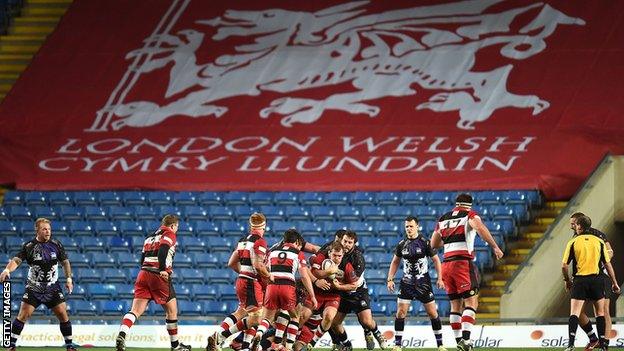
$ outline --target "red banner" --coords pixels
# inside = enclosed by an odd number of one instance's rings
[[[552,199],[570,197],[606,152],[622,153],[624,53],[623,2],[613,1],[440,1],[345,2],[226,1],[174,0],[94,1],[80,0],[75,2],[0,106],[0,181],[25,189],[97,189],[138,188],[183,190],[404,190],[540,188]]]

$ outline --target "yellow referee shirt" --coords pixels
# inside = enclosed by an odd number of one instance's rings
[[[594,235],[588,234],[581,234],[573,238],[567,243],[562,262],[566,264],[573,262],[573,276],[588,276],[600,274],[600,262],[610,262],[605,243],[601,239]]]

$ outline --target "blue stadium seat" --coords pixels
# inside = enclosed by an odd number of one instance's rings
[[[72,236],[92,236],[94,233],[94,231],[90,223],[91,222],[83,221],[68,221],[68,229]]]
[[[290,206],[286,208],[285,213],[288,221],[305,221],[310,219],[311,215],[308,209],[303,207],[295,206]]]
[[[503,193],[499,191],[480,191],[473,193],[473,198],[475,203],[482,205],[496,205],[502,203],[502,197]]]
[[[118,194],[122,197],[121,198],[123,203],[127,206],[141,206],[148,205],[147,199],[145,194],[139,191],[123,191]]]
[[[115,256],[118,263],[119,268],[131,268],[138,267],[139,265],[139,256],[133,254],[129,254],[125,252],[117,252],[113,254]],[[177,260],[177,255],[176,258]]]
[[[296,223],[284,221],[274,221],[269,223],[268,222],[267,231],[272,232],[272,236],[273,235],[281,236],[287,229],[294,228],[295,224]]]
[[[529,205],[532,206],[539,206],[541,205],[543,200],[541,194],[539,190],[526,190],[525,192],[526,196],[529,201]]]
[[[203,310],[203,306],[202,304],[198,302],[186,301],[179,301],[178,304],[178,311],[179,309],[181,315],[196,316],[202,315]]]
[[[86,285],[86,289],[89,296],[90,300],[97,300],[101,299],[105,300],[109,300],[113,299],[117,297],[117,289],[115,285],[111,284],[96,284],[92,283]]]
[[[15,225],[11,222],[7,220],[1,220],[0,223],[0,234],[5,235],[15,235],[17,231],[17,229]]]
[[[334,220],[336,215],[336,211],[334,207],[330,206],[312,206],[310,209],[311,216],[314,221],[330,221]]]
[[[76,239],[63,235],[61,236],[57,234],[53,235],[53,237],[54,237],[62,243],[66,252],[78,252],[80,251],[80,247],[79,243]]]
[[[373,226],[367,223],[362,222],[358,221],[349,221],[347,225],[347,228],[356,232],[358,236],[358,237],[371,236],[374,234],[373,231]]]
[[[125,236],[128,235],[145,234],[146,230],[141,223],[133,220],[122,220],[114,222],[120,234]]]
[[[108,219],[106,211],[101,207],[93,205],[83,206],[83,213],[86,220],[91,221],[104,220]]]
[[[372,192],[363,192],[357,191],[352,193],[351,194],[350,198],[350,202],[352,205],[361,206],[372,206],[376,204],[376,193]]]
[[[88,301],[76,300],[71,300],[71,299],[67,302],[68,306],[68,310],[72,312],[72,315],[95,316],[98,314],[98,307],[92,303]]]
[[[64,206],[55,207],[55,210],[59,218],[60,218],[65,221],[74,220],[82,220],[83,216],[82,209],[77,207],[62,205]]]
[[[271,205],[273,202],[274,193],[272,192],[254,192],[249,194],[248,200],[252,206],[256,206]]]
[[[106,247],[105,243],[101,238],[93,237],[81,237],[79,243],[84,253],[85,252],[104,252]]]
[[[197,220],[205,221],[208,217],[208,213],[202,206],[192,205],[187,205],[185,206],[181,206],[180,209],[183,218],[188,221]]]
[[[183,253],[176,253],[174,260],[175,266],[177,268],[195,268],[194,266],[193,258],[191,255]]]
[[[48,203],[52,206],[70,205],[69,206],[73,205],[73,201],[71,197],[66,193],[61,191],[55,191],[51,192],[47,192],[47,197]]]
[[[299,201],[302,205],[309,206],[313,206],[324,205],[324,193],[316,192],[304,192],[299,194]]]
[[[35,236],[34,222],[30,220],[18,220],[13,222],[14,226],[15,225],[17,233],[21,233],[21,236],[31,238]],[[66,230],[62,232],[57,233],[56,228],[59,222],[53,222],[52,233],[53,235],[60,234],[66,234],[67,232]]]
[[[248,195],[250,195],[246,192],[234,191],[230,192],[228,192],[223,195],[223,199],[225,204],[229,206],[244,205],[248,204]]]
[[[99,220],[93,222],[93,230],[97,236],[101,237],[106,236],[116,236],[121,233],[118,229],[116,225],[109,221],[105,221]]]
[[[37,191],[29,191],[24,193],[24,195],[23,204],[27,206],[43,206],[48,205],[47,200],[47,199],[44,193]]]
[[[436,301],[438,308],[438,314],[443,317],[448,317],[450,313],[450,301],[446,299],[441,299]]]
[[[491,215],[490,208],[492,206],[498,206],[500,205],[474,205],[472,208],[473,212],[474,211],[480,216],[482,220],[489,220],[493,217]]]
[[[446,212],[448,205],[444,205],[438,206],[429,205],[427,206],[414,206],[410,214],[417,217],[419,220],[419,222],[425,220],[434,220],[434,221],[438,219],[442,213]]]
[[[379,206],[363,206],[361,211],[361,215],[362,215],[365,221],[385,221],[386,219],[386,211],[385,207]]]
[[[413,207],[397,206],[388,206],[387,209],[387,214],[388,218],[392,221],[401,221],[405,219],[407,215],[416,215],[415,211],[414,213]]]
[[[192,192],[188,192],[182,191],[184,192],[175,192],[172,197],[173,205],[178,206],[195,206],[197,203],[197,194]]]
[[[11,221],[30,221],[32,218],[32,213],[28,207],[21,206],[17,205],[13,205],[15,206],[11,206],[5,207],[6,211],[6,213],[9,217]]]
[[[221,237],[211,236],[207,238],[207,243],[208,249],[211,253],[222,252],[232,252],[233,248],[233,241],[227,238]]]
[[[379,221],[374,223],[374,226],[373,231],[382,236],[387,236],[394,237],[398,235],[402,232],[402,229],[394,222],[379,222]]]
[[[337,205],[344,206],[349,205],[350,198],[350,194],[347,192],[328,192],[325,197],[325,201],[327,205]]]
[[[10,218],[8,213],[7,212],[6,208],[2,206],[0,206],[0,221],[10,221]],[[44,206],[40,206],[38,207],[42,207]],[[36,206],[35,209],[37,208]]]
[[[338,206],[336,210],[336,215],[338,220],[343,221],[359,221],[362,217],[360,209],[358,207],[350,206]]]
[[[173,203],[173,199],[171,193],[162,191],[149,191],[151,192],[146,192],[146,199],[149,205],[152,206],[170,205]]]
[[[89,258],[90,257],[85,254],[84,254],[77,252],[67,252],[68,258],[73,269],[82,268],[90,268]],[[65,246],[64,242],[61,243]],[[93,262],[96,263],[98,262]]]
[[[321,225],[323,229],[323,232],[329,235],[332,235],[337,231],[341,229],[347,229],[348,227],[348,223],[346,222],[328,221],[324,221],[326,222],[320,222],[319,225]]]
[[[449,192],[437,191],[433,191],[428,193],[426,200],[428,205],[451,205],[453,202],[455,198],[453,193]]]
[[[387,276],[387,272],[386,270],[376,269],[370,269],[372,270],[367,269],[365,272],[365,278],[368,284],[385,284],[386,282]]]
[[[99,205],[102,206],[121,206],[123,205],[122,200],[120,195],[113,191],[101,191],[95,193],[96,201],[97,199]]]
[[[372,288],[375,299],[381,302],[394,301],[396,301],[397,297],[398,296],[394,293],[388,291],[386,284],[374,284],[376,285],[372,285]],[[369,288],[369,292],[371,290],[370,286]]]
[[[276,205],[283,206],[297,205],[298,203],[298,196],[296,193],[290,192],[277,192],[274,196],[274,201]]]
[[[205,302],[204,303],[203,311],[205,314],[218,315],[223,315],[234,311],[229,308],[229,307],[227,303],[218,301],[207,301]]]
[[[286,219],[286,218],[283,207],[281,206],[264,206],[264,205],[260,207],[260,212],[264,214],[267,219],[267,220],[272,221],[276,220],[281,221]]]
[[[14,190],[10,190],[6,192],[5,192],[4,196],[3,203],[5,206],[14,205],[20,205],[25,204],[24,197],[24,193],[21,191]]]
[[[378,237],[369,237],[366,236],[358,238],[358,246],[365,248],[365,252],[387,252],[388,248],[387,247],[385,239]]]
[[[218,260],[218,256],[208,253],[195,253],[194,255],[195,267],[198,268],[215,268],[219,267],[223,263]],[[176,255],[176,259],[177,261],[177,257]]]
[[[75,279],[75,284],[79,284],[98,283],[101,281],[103,277],[100,270],[83,268],[81,269],[77,269],[73,270],[73,274]]]
[[[382,302],[372,302],[371,305],[371,309],[373,314],[379,315],[383,315],[388,316],[392,314],[392,312],[388,309],[388,305],[386,301]]]
[[[210,286],[206,286],[202,284],[192,284],[190,287],[193,298],[194,301],[209,300],[217,300],[219,295],[217,290],[215,286],[211,285]]]
[[[145,220],[158,220],[159,218],[157,217],[153,207],[149,206],[134,206],[132,211],[128,211],[132,214],[133,214],[134,218],[119,218],[121,219],[125,219],[132,220],[130,219]]]
[[[236,290],[234,285],[230,284],[220,284],[222,285],[217,285],[217,290],[219,293],[219,298],[223,301],[238,301],[238,299],[236,295]]]
[[[221,230],[217,224],[212,222],[200,221],[196,221],[198,222],[192,222],[192,224],[195,230],[196,235],[200,236],[211,235],[219,235],[221,231]]]
[[[428,221],[421,221],[419,224],[421,228],[421,232],[425,237],[429,238],[433,232],[437,223],[436,221],[430,221],[432,220]]]
[[[181,210],[177,207],[169,205],[162,205],[160,206],[156,206],[154,209],[157,220],[161,220],[164,216],[171,214],[181,217],[182,215]]]
[[[99,252],[92,252],[87,255],[94,266],[94,268],[117,268],[118,264],[116,258],[111,255],[107,253]]]
[[[515,236],[516,232],[516,227],[512,219],[499,219],[499,220],[495,220],[491,222],[494,226],[498,227],[502,233],[506,236]]]
[[[491,268],[493,265],[493,260],[491,251],[489,247],[485,248],[481,248],[477,247],[475,250],[475,254],[476,258],[475,262],[480,269],[481,270],[485,269],[486,268]]]
[[[179,300],[184,300],[188,301],[192,300],[192,294],[190,289],[190,285],[182,284],[176,284],[175,278],[174,276],[174,280],[176,295]]]
[[[69,193],[69,194],[73,201],[75,205],[80,206],[96,206],[98,205],[98,201],[96,197],[93,193],[84,191],[77,191],[79,192],[75,192]]]
[[[50,220],[54,220],[58,218],[57,215],[56,211],[51,207],[47,206],[35,206],[32,210],[33,219],[34,218],[46,218]]]
[[[246,205],[238,205],[233,207],[233,214],[234,218],[238,221],[244,221],[248,220],[251,214],[255,212],[255,210],[253,207]]]
[[[211,237],[204,238],[204,237],[179,236],[177,236],[178,246],[179,249],[186,253],[193,253],[198,252],[200,253],[207,252],[208,248],[208,243],[206,239]]]
[[[204,278],[204,274],[199,270],[192,268],[182,268],[176,271],[180,274],[176,274],[177,278],[181,278],[185,284],[204,284],[207,282]]]
[[[200,206],[206,206],[221,205],[223,202],[223,197],[222,193],[216,192],[202,192],[197,196],[197,200]]]
[[[97,306],[99,311],[102,315],[109,316],[118,316],[123,314],[128,311],[128,303],[125,301],[98,301]]]
[[[87,300],[88,296],[86,290],[82,284],[76,284],[73,286],[73,290],[71,296],[72,299],[78,299]]]
[[[112,236],[107,240],[108,250],[111,252],[124,252],[129,253],[133,250],[132,249],[133,246],[131,242],[123,237]]]
[[[195,230],[192,224],[188,222],[182,221],[180,221],[178,230],[177,235],[180,236],[191,236],[195,235]]]
[[[226,206],[208,206],[207,211],[209,216],[212,221],[219,220],[225,221],[232,220],[234,219],[234,215],[232,209]]]
[[[322,228],[318,226],[319,225],[315,222],[307,222],[303,221],[297,223],[297,228],[303,236],[315,235],[323,233],[322,232]]]
[[[8,252],[16,254],[18,252],[19,252],[22,247],[23,243],[24,245],[25,240],[19,237],[7,237],[5,243]]]
[[[120,269],[116,268],[104,268],[100,271],[102,275],[102,282],[109,284],[123,283],[124,284],[133,281],[136,275],[132,276],[128,275]]]
[[[400,200],[403,205],[411,205],[409,206],[418,205],[424,205],[428,202],[427,196],[431,194],[432,193],[424,193],[412,191],[409,192],[401,193]]]
[[[379,253],[377,257],[377,265],[378,269],[386,270],[390,267],[391,261],[394,255],[394,248],[397,246],[390,243],[389,244],[390,249],[391,247],[391,252],[387,253]]]
[[[237,278],[237,274],[233,270],[224,268],[222,269],[215,269],[209,270],[207,275],[208,283],[212,285],[215,284],[233,284]]]
[[[401,203],[400,193],[398,192],[380,192],[376,194],[376,201],[377,205],[394,206],[400,205]]]

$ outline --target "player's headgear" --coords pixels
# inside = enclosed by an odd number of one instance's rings
[[[462,193],[458,195],[457,196],[455,200],[457,206],[470,207],[471,207],[473,203],[473,199],[471,195],[466,193]]]
[[[253,229],[263,229],[266,225],[266,217],[261,213],[256,212],[251,215],[249,219],[250,227]]]

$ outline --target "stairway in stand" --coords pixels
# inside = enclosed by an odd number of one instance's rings
[[[61,18],[73,0],[26,0],[19,16],[14,18],[7,35],[0,35],[0,101],[4,98],[20,75],[29,64],[33,56],[39,49],[47,37],[54,29]]]
[[[533,216],[533,223],[520,228],[520,233],[517,241],[509,242],[503,259],[498,261],[493,271],[484,275],[482,282],[479,299],[478,313],[477,318],[499,318],[500,314],[500,300],[508,280],[512,277],[514,273],[527,258],[535,244],[545,233],[549,226],[566,206],[567,202],[556,201],[554,202],[546,202],[544,206],[537,214]]]

